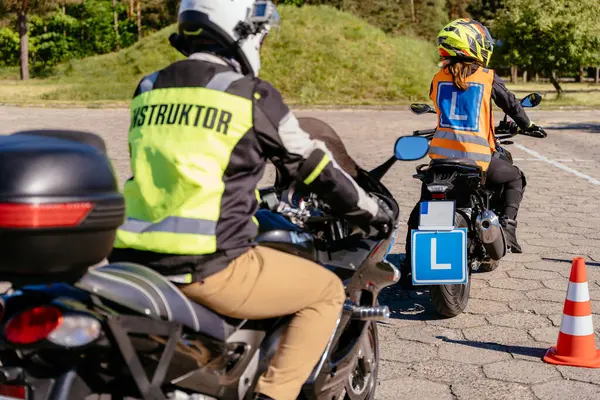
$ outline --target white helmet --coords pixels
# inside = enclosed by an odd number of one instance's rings
[[[257,76],[260,69],[260,49],[264,39],[272,27],[277,26],[279,22],[279,17],[275,6],[271,1],[249,0],[182,0],[180,5],[178,19],[178,33],[171,36],[170,40],[172,45],[187,56],[196,51],[212,51],[224,56],[234,58],[240,65],[244,74],[250,74]],[[215,45],[211,46],[205,45],[207,39]]]

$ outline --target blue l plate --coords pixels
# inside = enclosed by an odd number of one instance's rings
[[[468,280],[467,245],[467,228],[458,228],[450,231],[426,231],[412,230],[412,258],[411,262],[412,274],[412,281],[414,285],[434,285],[457,284],[466,284]]]

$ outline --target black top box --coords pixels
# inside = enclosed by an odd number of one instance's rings
[[[100,262],[110,254],[118,227],[123,223],[125,207],[110,160],[106,154],[104,142],[99,136],[84,132],[62,131],[28,131],[0,137],[0,281],[10,281],[14,286],[77,280],[89,267]]]

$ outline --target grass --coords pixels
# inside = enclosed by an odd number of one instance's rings
[[[592,83],[561,83],[564,93],[558,98],[552,83],[520,82],[516,84],[507,84],[508,89],[514,92],[518,99],[531,92],[540,92],[543,97],[543,101],[539,108],[581,107],[600,107],[600,85]]]
[[[427,98],[430,80],[436,70],[435,49],[433,45],[420,39],[409,37],[391,37],[356,17],[326,6],[308,6],[300,8],[287,6],[279,6],[283,24],[279,33],[270,35],[263,47],[261,76],[281,90],[287,102],[296,105],[366,105],[403,104]],[[0,103],[57,104],[74,102],[90,105],[128,102],[140,78],[183,57],[169,46],[168,37],[175,29],[171,26],[120,52],[73,61],[58,66],[50,77],[22,82],[16,81],[18,70],[0,71]],[[14,76],[13,80],[6,80],[7,75]]]

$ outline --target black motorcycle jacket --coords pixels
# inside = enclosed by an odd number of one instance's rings
[[[234,65],[219,57],[205,53],[197,53],[143,79],[134,96],[134,103],[151,99],[152,104],[165,104],[162,118],[144,103],[136,105],[143,111],[133,111],[129,142],[138,158],[131,161],[145,174],[131,178],[128,184],[136,190],[126,190],[126,201],[133,214],[140,208],[145,215],[159,214],[159,220],[140,221],[137,215],[129,215],[121,229],[122,235],[109,260],[137,262],[148,266],[165,275],[193,274],[197,280],[216,273],[252,246],[259,227],[253,217],[259,206],[255,191],[263,175],[268,160],[295,180],[303,183],[333,206],[338,214],[356,213],[368,220],[377,217],[379,210],[377,203],[340,168],[324,143],[310,138],[283,100],[279,91],[263,80],[240,74]],[[169,188],[162,197],[146,199],[146,195],[156,184],[160,170],[169,169],[169,182],[159,184]],[[195,220],[211,221],[211,231],[191,231],[197,224],[182,225],[181,220]],[[235,119],[243,111],[235,111],[235,98],[247,105],[248,121],[243,123]],[[181,239],[172,246],[149,236],[167,232],[166,239],[180,233]],[[218,134],[239,137],[230,150],[217,142]],[[184,240],[196,234],[195,243],[210,235],[211,242],[204,247],[184,244]],[[215,102],[212,97],[222,96],[217,91],[225,92],[232,99],[231,104]],[[167,139],[169,150],[155,144]],[[195,171],[206,177],[196,183]],[[222,169],[209,169],[206,165],[223,165]],[[180,223],[168,225],[163,222],[169,219]],[[181,218],[181,209],[186,209],[185,218]],[[209,206],[216,211],[208,216]],[[198,97],[189,97],[197,89]],[[177,147],[179,155],[169,149]],[[206,193],[218,193],[210,198]],[[206,215],[194,215],[195,210]],[[212,110],[212,121],[207,113]]]

